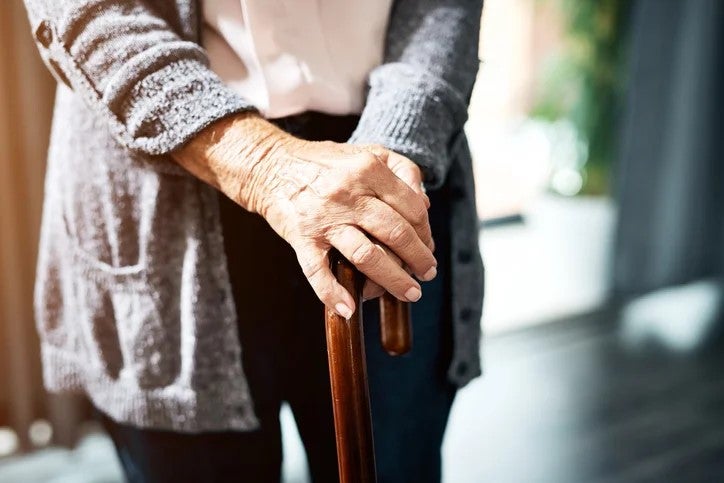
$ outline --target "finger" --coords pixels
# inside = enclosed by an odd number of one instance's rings
[[[410,224],[398,213],[381,201],[375,198],[367,198],[365,209],[358,212],[356,221],[358,226],[397,255],[403,262],[409,266],[418,278],[425,281],[431,280],[436,274],[437,262],[432,251],[428,246],[432,240],[430,231],[426,232],[426,238],[422,239]]]
[[[363,300],[365,301],[374,299],[379,297],[383,295],[386,291],[376,283],[368,279],[367,279],[364,286],[363,291]],[[373,242],[377,245],[396,263],[401,266],[403,266],[403,262],[395,254],[373,240]],[[406,267],[402,267],[409,273],[410,273],[409,269]]]
[[[374,299],[380,297],[386,293],[384,289],[376,283],[368,279],[367,279],[364,286],[363,291],[363,300],[365,301]],[[383,246],[376,243],[382,250],[384,250],[387,254],[394,262],[401,266],[405,269],[407,273],[411,273],[410,267],[403,266],[403,261],[392,252],[387,249]]]
[[[387,150],[379,154],[375,153],[371,158],[361,159],[361,169],[368,181],[369,187],[379,199],[385,202],[406,219],[420,235],[423,240],[430,231],[427,207],[422,197],[403,181],[395,175],[387,165],[388,159],[391,153]]]
[[[376,283],[368,279],[365,283],[363,290],[363,300],[366,301],[374,299],[379,297],[386,293],[384,289]]]
[[[419,166],[408,158],[398,153],[388,150],[381,146],[372,145],[368,148],[377,158],[386,163],[389,169],[409,187],[417,194],[422,197],[425,204],[428,209],[430,208],[430,200],[424,188],[422,172]]]
[[[330,268],[328,255],[328,251],[316,246],[308,246],[297,251],[297,257],[304,274],[317,296],[326,306],[331,307],[341,316],[347,319],[351,317],[355,309],[355,302],[353,297],[337,280]]]
[[[357,228],[349,225],[343,227],[331,234],[329,242],[339,250],[341,254],[370,279],[399,299],[405,301],[416,302],[421,296],[421,289],[419,284],[403,269],[378,246],[374,243]]]
[[[413,191],[423,198],[427,208],[430,209],[430,200],[424,189],[422,172],[419,166],[404,156],[390,150],[387,159],[387,165],[395,175],[408,185]]]
[[[393,196],[375,198],[392,209],[387,211],[395,213],[409,224],[415,231],[420,239],[431,252],[435,245],[432,239],[432,231],[427,214],[427,208],[419,196],[412,194],[416,199],[417,208],[411,209],[407,209],[407,217],[404,209],[399,209],[404,203],[394,202],[389,202],[394,198]],[[397,182],[402,189],[409,193],[414,193],[405,183],[398,179]],[[386,245],[392,247],[388,240],[380,238],[376,234],[372,234]],[[397,224],[397,219],[391,220],[389,214],[385,220],[388,223],[393,221]],[[405,257],[401,257],[405,260],[409,262]],[[416,214],[411,213],[415,210]],[[367,198],[365,202],[370,201]]]
[[[418,195],[405,183],[390,172],[391,176],[384,182],[378,184],[375,188],[375,193],[379,199],[389,205],[410,223],[423,240],[425,240],[426,245],[431,246],[432,239],[427,210],[427,206],[422,197]]]

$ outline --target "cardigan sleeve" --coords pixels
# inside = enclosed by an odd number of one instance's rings
[[[203,128],[216,120],[236,112],[253,109],[252,105],[229,88],[210,70],[206,53],[199,44],[188,40],[189,33],[182,35],[180,25],[173,28],[165,18],[144,0],[24,0],[34,38],[42,58],[56,79],[84,98],[103,120],[107,120],[114,136],[123,146],[152,155],[166,154],[182,144]]]
[[[482,0],[398,0],[394,3],[389,20],[383,64],[370,73],[367,98],[358,127],[349,142],[380,144],[415,161],[423,170],[426,186],[435,189],[443,184],[452,161],[452,152],[463,134],[463,127],[467,119],[467,110],[479,63],[477,55],[482,5]]]

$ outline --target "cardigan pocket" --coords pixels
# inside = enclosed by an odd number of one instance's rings
[[[161,192],[173,191],[176,182],[183,182],[184,178],[137,168],[129,170],[117,178],[110,172],[99,171],[110,176],[99,176],[96,181],[78,186],[76,190],[64,193],[63,221],[73,268],[72,284],[77,310],[77,328],[85,358],[100,379],[125,380],[133,387],[150,389],[168,386],[176,380],[181,369],[180,316],[173,300],[164,300],[150,280],[158,280],[158,273],[149,273],[149,247],[155,236],[151,228],[158,224],[158,200],[169,198]]]

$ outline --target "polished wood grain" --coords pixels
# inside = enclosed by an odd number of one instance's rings
[[[409,303],[403,302],[397,299],[389,293],[385,293],[380,300],[381,343],[386,352],[393,356],[402,355],[410,351],[412,343],[412,330]]]
[[[337,253],[332,253],[332,268],[338,280],[356,299],[356,310],[350,319],[339,316],[332,308],[326,307],[326,334],[332,395],[340,481],[344,483],[366,483],[376,481],[373,441],[362,320],[362,307],[361,292],[363,280],[354,267]]]
[[[330,255],[333,270],[338,280],[356,299],[356,310],[348,320],[342,317],[327,306],[325,317],[328,355],[340,479],[341,483],[367,483],[376,481],[373,439],[362,320],[362,290],[364,279],[349,262],[334,250]],[[411,346],[411,333],[408,304],[386,295],[380,304],[381,342],[388,353],[395,355],[409,351]]]

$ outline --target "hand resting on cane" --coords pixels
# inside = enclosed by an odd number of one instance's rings
[[[207,127],[188,143],[173,153],[174,159],[191,173],[215,187],[241,206],[264,217],[271,227],[292,246],[305,275],[320,300],[344,317],[349,317],[355,308],[354,298],[339,284],[330,270],[327,254],[333,246],[374,283],[400,300],[414,302],[421,297],[421,285],[400,265],[404,264],[420,280],[427,281],[435,277],[437,263],[432,252],[434,247],[427,212],[429,201],[421,189],[419,168],[407,158],[378,146],[361,146],[342,143],[305,141],[294,137],[254,113],[243,113],[219,121]],[[370,285],[365,295],[380,295],[380,289]]]

